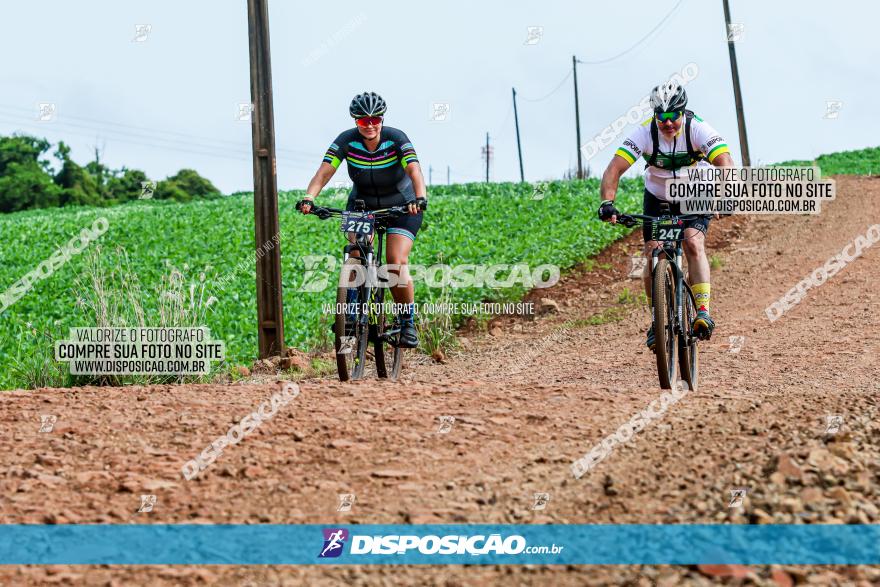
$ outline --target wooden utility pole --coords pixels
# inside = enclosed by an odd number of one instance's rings
[[[512,88],[513,104],[517,142],[517,146],[519,159],[519,166],[520,170],[521,182],[524,182],[523,160],[522,156],[520,134],[519,126],[518,121],[518,117],[516,97],[516,92],[515,88]]]
[[[280,238],[278,207],[271,72],[269,29],[267,0],[247,0],[251,83],[254,192],[255,236],[255,250],[267,249],[263,255],[256,254],[256,289],[259,353],[260,358],[282,355],[284,347]]]
[[[577,76],[577,58],[573,54],[572,59],[574,89],[575,107],[576,129],[577,153],[577,179],[583,179],[583,173],[581,143],[578,89]]]
[[[731,39],[730,28],[730,13],[728,0],[723,0],[723,6],[726,25],[726,32],[728,43],[729,54],[735,101],[738,124],[742,165],[746,167],[750,166],[750,159],[741,90],[740,86],[735,48],[735,41]]]

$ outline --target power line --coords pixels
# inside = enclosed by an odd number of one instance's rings
[[[570,70],[566,75],[551,92],[546,95],[542,97],[537,99],[533,99],[525,98],[520,95],[520,99],[530,102],[540,102],[548,98],[557,92],[569,78],[573,74]]]
[[[513,112],[513,107],[511,104],[508,109],[507,113],[500,126],[498,131],[492,134],[496,137],[496,141],[503,137],[507,129],[507,124],[509,121]]]
[[[198,145],[183,147],[175,146],[173,141],[165,141],[173,144],[158,144],[151,141],[160,139],[130,133],[126,135],[108,137],[112,140],[134,145],[218,158],[230,159],[240,161],[249,159],[247,152],[236,152],[230,149],[217,147],[215,151],[210,151],[210,146]],[[61,126],[81,126],[57,121],[48,124],[32,121],[28,124],[24,124],[18,120],[7,118],[0,112],[0,121],[21,128],[39,129],[43,133],[81,136],[90,138],[94,138],[94,132],[88,132],[65,129],[56,130],[52,127]],[[298,162],[295,166],[293,161],[279,156],[278,165],[290,168],[303,169],[306,162]],[[108,134],[115,134],[119,131],[102,131]],[[141,138],[146,140],[133,140],[129,137]]]
[[[224,143],[230,147],[250,152],[251,144],[241,142],[189,134],[175,131],[162,130],[91,118],[65,115],[55,122],[74,121],[67,124],[88,128],[101,127],[115,127],[140,131],[139,136],[144,136],[144,132],[158,136],[148,138],[166,141],[183,142],[187,144],[194,142],[202,142],[211,148],[216,148],[217,144]],[[31,115],[19,117],[23,120],[33,121],[33,110],[14,106],[0,104],[0,110],[15,111]],[[294,157],[308,158],[310,160],[316,160],[315,155],[301,150],[284,149],[277,149],[287,153]],[[167,136],[176,136],[185,140],[163,138]],[[77,125],[76,121],[90,123],[87,125]],[[11,117],[15,114],[7,114]]]
[[[624,51],[606,59],[592,61],[578,60],[579,63],[594,65],[607,63],[623,56],[630,52],[639,46],[661,27],[672,15],[680,6],[684,0],[679,0],[675,6],[659,21],[657,25],[638,41],[633,45]]]

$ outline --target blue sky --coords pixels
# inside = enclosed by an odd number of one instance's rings
[[[279,188],[304,188],[333,137],[352,124],[346,109],[353,95],[366,89],[380,92],[389,104],[386,124],[406,131],[415,145],[425,170],[434,167],[433,183],[445,183],[448,164],[453,182],[482,180],[481,148],[489,131],[496,154],[490,177],[495,181],[519,180],[510,88],[517,87],[526,181],[556,178],[576,162],[572,79],[567,79],[573,54],[588,62],[623,55],[605,63],[578,66],[583,143],[639,101],[651,87],[691,61],[699,65],[699,76],[687,85],[691,107],[725,136],[739,162],[738,138],[721,1],[540,2],[384,4],[341,1],[330,4],[270,1]],[[226,192],[252,189],[249,124],[236,120],[239,102],[250,102],[246,0],[118,2],[101,0],[79,3],[53,1],[6,4],[0,28],[3,55],[0,133],[28,132],[72,145],[75,160],[89,161],[97,145],[108,165],[140,168],[159,180],[183,167],[195,168]],[[732,20],[745,25],[737,49],[753,163],[808,158],[826,152],[880,145],[880,122],[870,101],[880,90],[876,28],[880,5],[843,0],[832,4],[731,0]],[[593,174],[600,174],[616,148],[617,140],[589,161]],[[54,121],[37,121],[38,103],[55,103]],[[433,103],[450,104],[447,121],[431,121]],[[538,43],[526,44],[528,26],[544,27]],[[828,100],[842,101],[837,118],[825,118]],[[134,42],[137,24],[151,25],[144,41]],[[639,45],[635,44],[673,10],[667,21]],[[348,179],[343,169],[335,179]]]

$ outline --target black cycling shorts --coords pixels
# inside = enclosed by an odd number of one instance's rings
[[[363,199],[366,210],[373,210],[402,205],[411,202],[416,202],[414,197],[408,197],[403,194],[398,193],[387,196],[365,196],[350,194],[345,210],[353,210],[355,199]],[[410,214],[387,220],[387,234],[399,234],[407,237],[414,241],[423,221],[423,212],[414,215]]]
[[[665,204],[669,204],[669,211],[665,214],[681,215],[680,203],[668,203],[657,198],[646,189],[643,196],[643,210],[645,215],[658,216],[662,215],[661,205]],[[693,228],[698,230],[705,235],[707,233],[710,221],[710,217],[698,217],[684,223],[685,228]],[[653,227],[653,222],[645,222],[642,227],[643,236],[644,242],[652,241]]]

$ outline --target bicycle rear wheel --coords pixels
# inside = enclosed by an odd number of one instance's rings
[[[671,264],[667,258],[661,257],[658,261],[653,271],[652,293],[656,360],[660,384],[662,389],[671,389],[676,380],[677,354],[678,347],[674,330],[675,318],[675,305],[674,272]]]
[[[389,325],[389,316],[381,309],[376,328],[377,335],[374,344],[374,352],[378,378],[388,378],[393,381],[397,380],[399,376],[402,364],[403,350],[387,341],[383,341],[380,337],[395,325],[393,319]],[[386,361],[390,358],[390,371]],[[394,336],[395,340],[399,337],[399,333]]]
[[[695,298],[689,285],[685,283],[683,288],[685,292],[683,296],[683,324],[681,324],[682,332],[679,336],[679,365],[681,376],[688,385],[690,390],[696,390],[698,382],[698,350],[697,346],[698,340],[691,332],[691,327],[696,314]]]
[[[402,361],[402,350],[382,338],[391,327],[383,305],[385,288],[376,287],[374,296],[377,310],[376,323],[371,325],[370,337],[374,344],[374,356],[376,364],[378,378],[389,378],[393,381],[399,377]],[[390,373],[386,360],[390,358]]]
[[[343,266],[337,291],[337,299],[334,332],[337,368],[340,381],[357,380],[363,376],[368,342],[368,331],[367,324],[361,318],[361,310],[366,302],[366,290],[363,286],[358,287],[357,306],[355,312],[351,313],[345,311],[348,304],[348,288],[345,284],[355,282],[354,266],[361,266],[360,259],[350,257]]]

